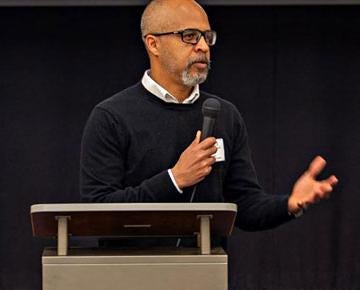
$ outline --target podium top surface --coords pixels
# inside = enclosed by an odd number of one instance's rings
[[[31,206],[31,217],[33,232],[33,236],[44,237],[57,236],[57,220],[59,216],[66,216],[68,219],[68,229],[70,235],[77,236],[161,236],[192,235],[199,230],[200,221],[199,216],[206,215],[211,216],[211,233],[218,235],[225,236],[229,235],[232,231],[237,211],[237,205],[229,203],[77,203],[73,204],[39,204]]]
[[[126,211],[200,211],[222,211],[237,212],[237,208],[236,204],[228,203],[74,203],[68,204],[64,203],[62,204],[36,204],[31,206],[31,214],[46,212],[50,213],[55,212],[59,213],[66,212],[103,212]]]

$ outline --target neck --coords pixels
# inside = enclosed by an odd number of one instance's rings
[[[188,87],[184,85],[179,83],[172,79],[162,73],[159,72],[155,69],[151,69],[150,72],[150,77],[156,82],[164,88],[172,95],[181,103],[187,98],[189,97],[193,89],[193,87]]]

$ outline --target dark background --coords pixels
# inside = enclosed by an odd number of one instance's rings
[[[315,206],[299,219],[274,230],[254,233],[236,232],[229,242],[230,278],[232,289],[360,289],[360,255],[359,251],[360,201],[358,190],[359,173],[360,107],[360,6],[298,7],[211,7],[208,10],[213,28],[219,32],[218,43],[212,52],[213,69],[204,88],[235,103],[247,122],[252,150],[260,181],[269,193],[288,194],[292,185],[315,155],[320,154],[330,162],[324,174],[336,173],[341,181],[330,199]],[[142,7],[101,7],[64,8],[0,8],[0,15],[0,280],[0,290],[41,290],[41,251],[46,242],[32,237],[29,213],[32,203],[79,202],[78,178],[80,141],[83,127],[90,111],[96,103],[139,80],[148,64],[140,38],[139,23]]]

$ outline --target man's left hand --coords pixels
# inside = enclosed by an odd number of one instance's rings
[[[333,189],[333,187],[337,184],[338,180],[334,175],[332,175],[326,179],[320,181],[316,180],[317,175],[319,174],[326,165],[326,161],[321,157],[317,156],[311,163],[307,171],[305,171],[301,177],[297,180],[294,186],[291,194],[288,201],[288,209],[289,213],[297,214],[299,212],[303,209],[305,209],[310,205],[315,203],[321,200],[321,199],[328,198],[330,193]]]

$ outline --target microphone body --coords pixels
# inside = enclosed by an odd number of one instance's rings
[[[213,98],[208,98],[210,99],[205,100],[202,106],[203,120],[202,132],[201,137],[201,141],[205,139],[210,136],[212,136],[215,124],[216,119],[221,107],[220,103],[217,99]]]
[[[201,141],[202,141],[208,137],[212,136],[214,128],[215,122],[215,118],[210,117],[208,116],[204,116],[203,119],[203,124],[202,128]]]

